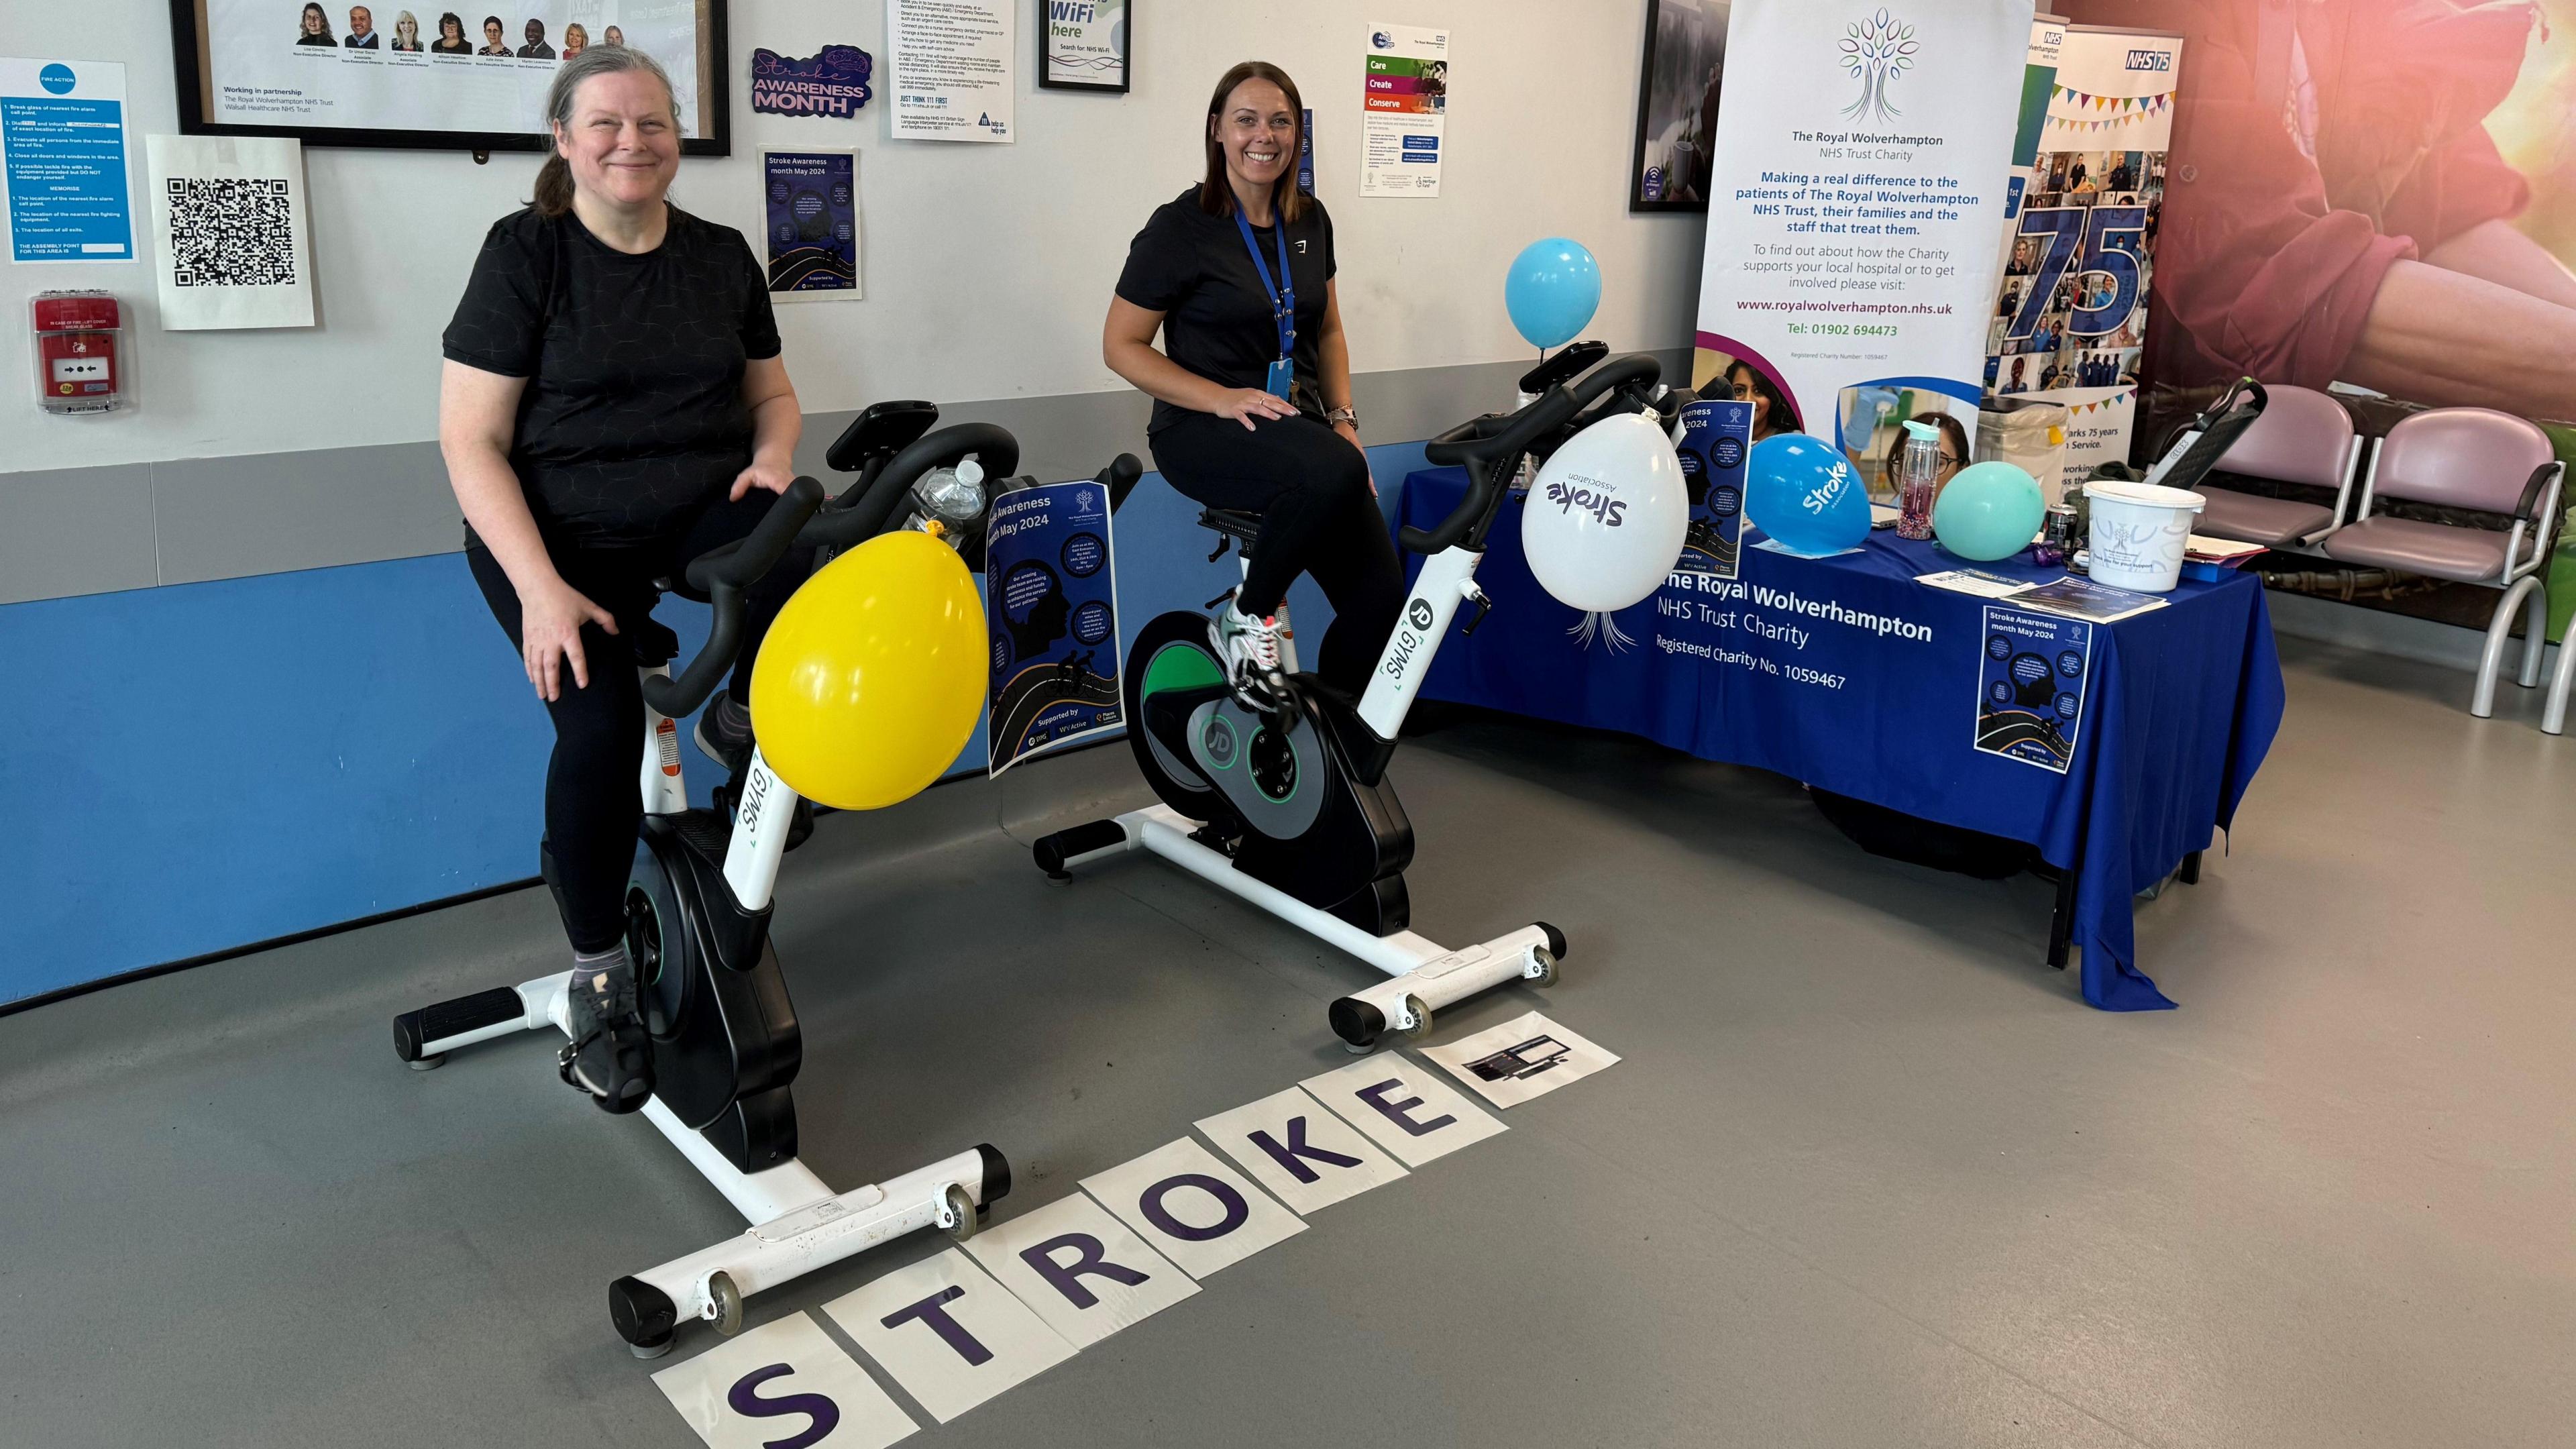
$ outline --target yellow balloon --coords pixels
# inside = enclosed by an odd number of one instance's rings
[[[751,703],[755,734],[767,763],[798,794],[839,809],[874,809],[901,802],[937,780],[969,742],[985,700],[988,665],[985,613],[971,574],[954,549],[925,533],[906,531],[878,536],[839,556],[805,583],[788,601],[761,646],[753,671]]]

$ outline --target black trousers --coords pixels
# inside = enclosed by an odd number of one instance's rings
[[[623,901],[641,817],[640,777],[645,711],[632,642],[643,632],[658,597],[653,580],[680,577],[689,560],[749,534],[777,497],[757,488],[737,502],[719,498],[666,536],[623,547],[574,547],[549,539],[549,556],[566,582],[616,617],[620,632],[613,636],[591,623],[580,630],[590,685],[578,687],[568,666],[561,668],[559,698],[547,706],[557,735],[545,787],[545,830],[554,861],[567,932],[576,951],[591,954],[614,946],[624,935]],[[745,594],[746,636],[730,680],[734,698],[747,704],[753,662],[761,640],[786,600],[812,568],[811,550],[798,549]],[[514,647],[522,644],[522,603],[497,560],[478,542],[467,549],[468,567]]]
[[[1151,437],[1156,466],[1179,492],[1205,506],[1259,512],[1264,520],[1237,603],[1246,614],[1265,615],[1275,611],[1297,574],[1310,574],[1336,614],[1318,652],[1317,673],[1329,684],[1354,695],[1362,689],[1404,603],[1403,571],[1372,489],[1364,455],[1329,427],[1308,417],[1263,420],[1251,431],[1234,419],[1192,413]]]

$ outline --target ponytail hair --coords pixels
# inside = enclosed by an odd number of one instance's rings
[[[530,206],[541,218],[559,218],[572,207],[574,184],[569,165],[562,152],[560,136],[568,129],[580,85],[601,75],[637,71],[649,73],[662,84],[675,131],[678,125],[673,85],[663,67],[642,50],[623,46],[588,47],[561,64],[546,94],[547,156],[537,176]]]

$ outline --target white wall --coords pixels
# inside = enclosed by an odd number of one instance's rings
[[[788,359],[808,411],[848,409],[888,395],[960,400],[1100,391],[1123,387],[1098,361],[1097,328],[1129,240],[1151,209],[1196,178],[1200,119],[1213,79],[1235,60],[1260,56],[1287,68],[1316,112],[1318,190],[1336,219],[1342,300],[1355,369],[1365,373],[1527,356],[1500,306],[1502,268],[1526,241],[1557,233],[1586,242],[1602,261],[1606,298],[1591,334],[1624,348],[1688,346],[1704,226],[1698,217],[1629,217],[1624,208],[1645,0],[1146,0],[1139,8],[1133,92],[1122,99],[1036,90],[1034,0],[1020,0],[1018,142],[995,147],[886,140],[882,96],[855,122],[752,115],[745,96],[752,48],[807,55],[823,43],[854,43],[882,57],[883,9],[877,1],[733,0],[734,157],[685,160],[673,196],[687,208],[759,236],[757,150],[762,144],[859,149],[867,301],[781,307]],[[22,393],[0,400],[0,472],[424,440],[433,437],[439,338],[487,225],[525,200],[537,158],[311,147],[307,152],[322,325],[310,330],[161,333],[147,265],[11,266],[0,279],[0,307],[22,319],[27,294],[54,286],[109,287],[131,303],[139,332],[141,408],[125,416],[41,419]],[[1433,200],[1360,200],[1356,194],[1362,44],[1372,22],[1451,26],[1454,62],[1442,196]],[[142,134],[177,129],[165,0],[9,0],[0,7],[0,55],[123,60],[128,66],[135,195],[142,198]]]

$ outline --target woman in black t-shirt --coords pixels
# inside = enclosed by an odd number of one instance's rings
[[[1293,81],[1275,66],[1249,61],[1226,71],[1208,104],[1203,181],[1159,208],[1133,242],[1104,326],[1104,360],[1113,371],[1156,399],[1148,436],[1158,468],[1179,492],[1206,505],[1263,514],[1245,581],[1213,628],[1238,693],[1257,708],[1275,698],[1281,664],[1276,611],[1297,574],[1311,573],[1335,611],[1317,661],[1321,678],[1348,693],[1360,691],[1403,602],[1402,571],[1377,502],[1351,403],[1348,353],[1337,304],[1332,226],[1321,204],[1295,186],[1303,108]]]
[[[539,175],[533,205],[493,225],[444,340],[440,443],[468,525],[467,563],[552,718],[557,736],[545,791],[546,840],[560,907],[575,954],[572,1037],[562,1074],[612,1112],[638,1109],[651,1092],[651,1064],[624,942],[623,896],[641,809],[636,777],[645,716],[631,639],[653,632],[654,579],[679,575],[698,554],[747,535],[791,481],[801,413],[782,360],[763,270],[739,233],[683,213],[664,200],[681,150],[669,81],[649,56],[628,48],[593,48],[560,69],[547,98],[556,151]],[[811,562],[793,556],[747,593],[747,636],[729,688],[708,703],[697,730],[700,749],[736,768],[750,750],[747,685],[758,641]]]

